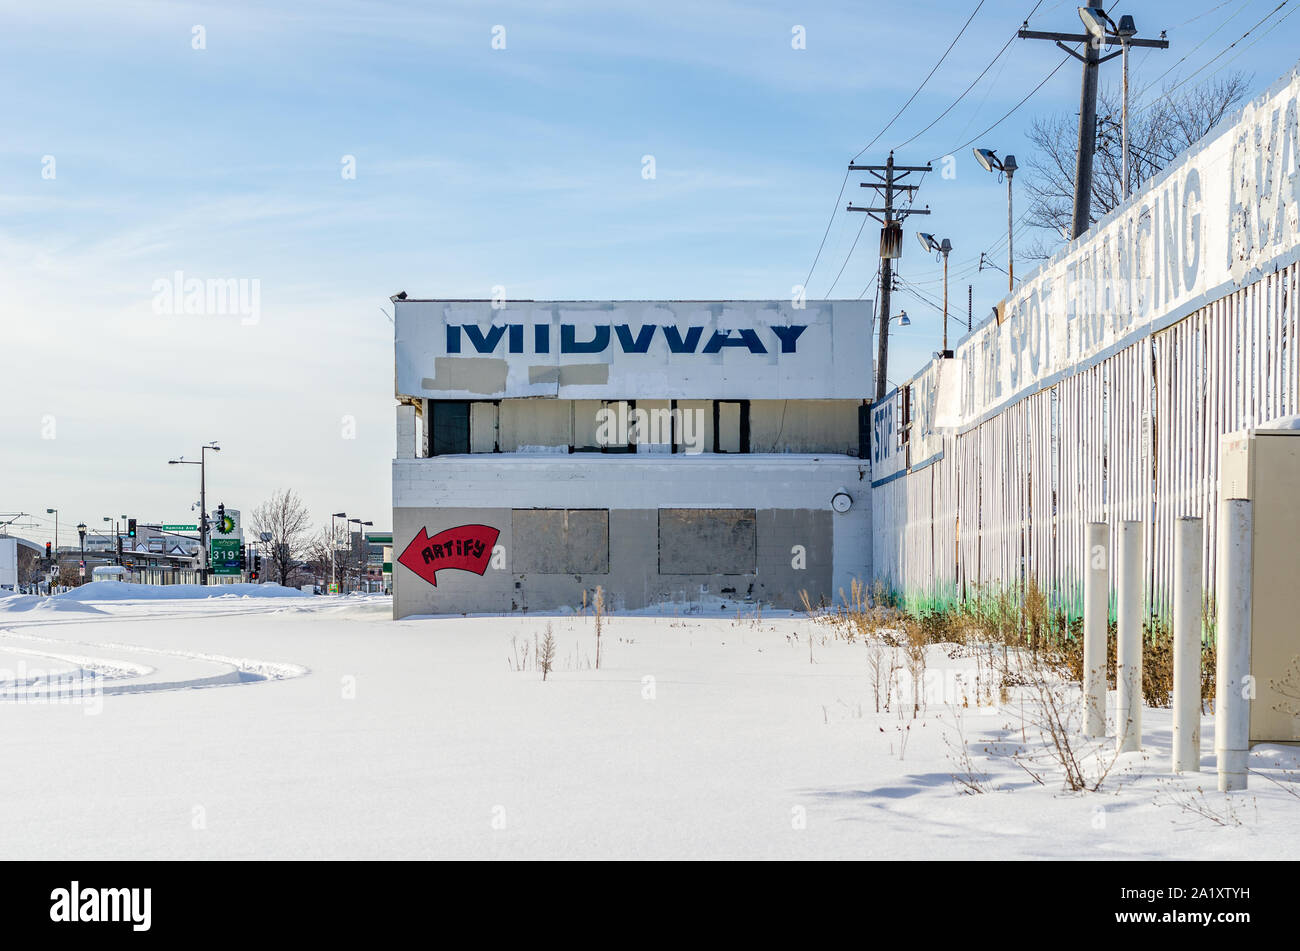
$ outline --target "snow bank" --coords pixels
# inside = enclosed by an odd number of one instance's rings
[[[36,611],[42,612],[51,611],[86,614],[104,614],[104,612],[88,604],[84,604],[73,601],[60,601],[55,597],[22,594],[0,598],[0,613],[12,613]]]
[[[106,601],[160,601],[231,597],[248,598],[305,598],[311,596],[295,588],[288,588],[274,583],[260,584],[242,583],[204,586],[191,584],[155,585],[107,581],[100,581],[85,584],[49,599],[55,601],[85,602]]]

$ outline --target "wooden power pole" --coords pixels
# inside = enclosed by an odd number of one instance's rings
[[[880,291],[878,346],[878,355],[876,363],[876,401],[883,399],[887,386],[888,338],[890,316],[890,296],[892,285],[892,260],[901,254],[901,222],[913,214],[930,214],[929,208],[917,209],[896,207],[894,201],[896,194],[903,193],[914,195],[920,185],[898,183],[912,172],[929,172],[932,166],[896,166],[892,150],[885,165],[849,165],[849,171],[869,171],[878,181],[860,182],[860,187],[877,189],[877,193],[883,198],[883,206],[861,207],[849,203],[847,211],[868,213],[882,223],[880,250],[882,267],[879,285]]]
[[[1074,34],[1028,30],[1027,23],[1017,32],[1020,38],[1051,40],[1063,50],[1084,64],[1081,92],[1071,235],[1073,241],[1089,228],[1092,191],[1093,165],[1096,143],[1098,76],[1098,66],[1123,53],[1123,49],[1101,56],[1101,46],[1121,42],[1118,31],[1107,31],[1104,40],[1092,33]],[[1167,49],[1169,45],[1162,31],[1160,39],[1153,40],[1124,38],[1127,47],[1147,47]],[[1087,0],[1087,6],[1080,9],[1081,18],[1087,12],[1097,21],[1109,21],[1102,9],[1102,0]],[[1085,43],[1085,55],[1079,55],[1065,43]]]

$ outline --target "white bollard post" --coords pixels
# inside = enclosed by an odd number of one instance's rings
[[[1252,573],[1252,518],[1251,501],[1242,499],[1225,499],[1221,504],[1216,594],[1217,624],[1217,652],[1215,726],[1215,747],[1220,791],[1247,789],[1247,767],[1250,727],[1250,701],[1255,696],[1250,671]]]
[[[1123,521],[1120,526],[1118,543],[1117,610],[1117,748],[1120,753],[1138,751],[1141,747],[1142,715],[1142,523],[1138,521]]]
[[[1084,578],[1084,616],[1083,675],[1084,735],[1088,737],[1104,737],[1106,730],[1108,630],[1109,612],[1109,526],[1103,522],[1093,522],[1086,525],[1086,564]]]
[[[1172,768],[1173,772],[1197,772],[1200,765],[1200,738],[1201,696],[1203,528],[1201,519],[1187,517],[1178,519],[1175,528],[1173,614],[1173,735]]]

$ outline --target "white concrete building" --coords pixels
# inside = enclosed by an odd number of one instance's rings
[[[708,599],[796,607],[804,590],[815,603],[870,577],[871,532],[866,420],[872,380],[871,301],[808,302],[804,308],[778,301],[582,302],[395,300],[397,452],[393,467],[394,615],[553,609],[577,606],[600,585],[617,609]]]

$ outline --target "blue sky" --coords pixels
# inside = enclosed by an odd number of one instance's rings
[[[0,149],[0,298],[5,327],[0,512],[61,510],[63,525],[118,514],[185,522],[198,491],[188,470],[165,462],[218,438],[208,498],[248,510],[281,485],[299,489],[319,519],[342,509],[387,527],[393,434],[391,325],[381,311],[389,295],[489,297],[498,284],[513,298],[787,298],[808,274],[850,158],[877,135],[951,42],[977,1],[917,3],[434,3],[326,2],[6,4],[0,75],[7,89]],[[973,271],[984,248],[1004,264],[1005,191],[964,149],[956,151],[956,178],[926,175],[917,202],[934,213],[910,221],[900,273],[938,298],[940,265],[919,251],[916,228],[951,237],[954,310],[964,315],[967,282],[973,283],[977,322],[1006,289],[1003,274]],[[1138,88],[1190,53],[1166,82],[1195,70],[1262,18],[1279,0],[1121,5],[1146,36],[1166,27],[1173,49],[1134,57]],[[1062,59],[1052,44],[1017,40],[959,107],[896,155],[911,165],[941,158],[995,122]],[[1034,3],[985,0],[962,40],[900,119],[860,159],[874,163],[935,118],[999,51]],[[155,313],[153,283],[179,271],[190,277],[259,281],[260,319]],[[808,293],[822,298],[844,264],[832,296],[854,298],[866,291],[876,268],[874,222],[848,259],[861,216],[836,213]],[[980,144],[1030,159],[1024,131],[1032,116],[1077,110],[1079,69],[1071,62]],[[1293,22],[1266,34],[1270,22],[1205,70],[1246,68],[1258,92],[1294,64]],[[895,297],[914,322],[892,336],[890,378],[905,379],[939,344],[939,314],[906,293]],[[1030,22],[1036,29],[1078,30],[1074,2],[1044,0]],[[355,179],[341,176],[343,156],[355,156]],[[644,155],[654,155],[656,178],[642,178]],[[792,49],[794,27],[804,27],[807,49]],[[491,48],[495,26],[505,27],[505,49]],[[844,198],[864,200],[855,175]],[[25,536],[50,537],[46,521]]]

